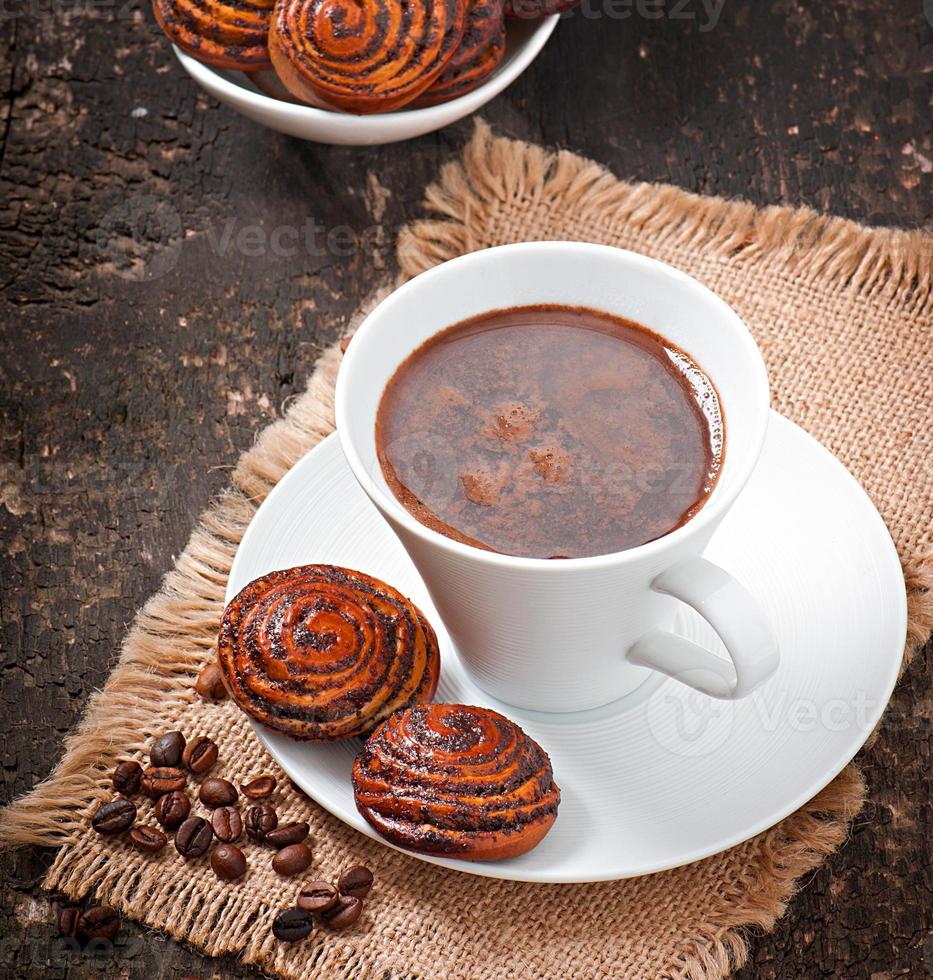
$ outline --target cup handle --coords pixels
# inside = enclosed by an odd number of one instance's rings
[[[693,608],[713,627],[728,651],[730,661],[685,638],[664,630],[653,629],[641,636],[629,650],[627,657],[631,663],[657,670],[699,691],[718,699],[735,700],[745,697],[775,672],[779,662],[779,649],[773,630],[758,604],[745,587],[720,567],[703,558],[693,557],[680,562],[661,573],[651,583],[652,590],[678,598]]]

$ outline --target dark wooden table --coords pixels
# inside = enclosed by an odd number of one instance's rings
[[[27,789],[50,771],[88,696],[107,676],[129,621],[184,545],[193,523],[240,453],[302,386],[323,346],[337,336],[346,317],[393,266],[393,230],[418,214],[424,186],[470,134],[469,122],[407,144],[361,150],[310,145],[260,129],[205,97],[184,75],[138,0],[5,0],[0,8],[3,98],[0,128],[0,244],[2,448],[0,478],[2,673],[0,744],[4,800]],[[701,193],[742,196],[758,203],[802,204],[876,225],[924,226],[933,208],[933,141],[930,105],[933,52],[933,2],[920,0],[726,1],[713,29],[698,0],[676,5],[695,19],[671,17],[675,3],[623,5],[590,1],[590,13],[566,20],[530,71],[484,111],[498,131],[580,151],[627,177],[671,182]],[[848,843],[808,881],[773,934],[755,937],[744,977],[887,978],[933,974],[930,818],[931,692],[929,646],[909,668],[878,741],[861,755],[872,796]],[[130,925],[113,960],[62,959],[54,936],[52,904],[37,886],[50,855],[29,851],[3,861],[0,976],[35,978],[252,976],[233,960],[220,963]]]

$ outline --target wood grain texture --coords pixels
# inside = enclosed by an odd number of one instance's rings
[[[0,8],[0,417],[0,622],[2,626],[1,799],[26,790],[50,770],[89,693],[104,681],[129,621],[185,543],[194,520],[259,427],[276,417],[348,316],[394,266],[391,230],[418,213],[425,184],[471,132],[467,122],[408,144],[361,150],[316,146],[268,133],[212,102],[188,82],[138,0],[10,0]],[[933,136],[930,107],[933,30],[921,0],[726,1],[714,29],[697,1],[686,5],[696,20],[644,17],[675,5],[594,1],[565,21],[533,67],[483,113],[501,132],[582,152],[625,176],[766,203],[804,204],[871,223],[923,227],[933,217]],[[788,977],[893,978],[933,974],[931,804],[933,737],[930,646],[910,665],[874,746],[861,754],[872,798],[846,845],[806,884],[773,934],[756,938],[743,979]],[[55,935],[52,906],[37,886],[50,856],[31,851],[3,861],[0,975],[27,978],[256,976],[234,961],[211,961],[165,938],[127,924],[113,953],[67,955]]]

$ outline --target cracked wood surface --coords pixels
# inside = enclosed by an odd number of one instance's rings
[[[256,431],[279,414],[347,317],[393,267],[391,230],[419,213],[424,186],[468,136],[469,122],[407,144],[360,150],[302,144],[263,130],[213,102],[188,81],[139,0],[7,0],[0,8],[0,305],[0,399],[0,620],[3,629],[0,741],[4,801],[46,776],[90,692],[104,681],[127,625],[186,541],[194,521]],[[726,0],[712,30],[699,1],[675,4],[697,20],[667,17],[676,5],[591,3],[564,23],[531,69],[483,112],[500,132],[575,149],[626,177],[673,182],[690,190],[769,203],[804,204],[874,224],[923,227],[933,211],[933,135],[930,123],[933,4],[920,0],[796,3],[785,0]],[[929,645],[908,668],[877,741],[861,755],[872,798],[847,844],[808,881],[773,934],[755,937],[743,978],[831,977],[884,979],[933,973],[930,870],[931,652]],[[53,907],[37,886],[50,855],[34,851],[3,859],[1,973],[14,978],[257,976],[232,960],[219,962],[128,923],[113,956],[64,956],[52,925]]]

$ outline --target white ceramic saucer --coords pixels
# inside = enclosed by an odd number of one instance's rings
[[[489,863],[428,859],[459,870],[501,878],[546,882],[577,882],[634,876],[682,865],[726,849],[770,827],[812,797],[838,773],[863,744],[879,718],[895,683],[905,641],[906,597],[899,561],[885,526],[863,490],[833,456],[793,423],[773,413],[760,465],[706,552],[746,584],[772,619],[780,639],[782,658],[778,673],[750,698],[737,702],[713,701],[671,680],[652,679],[627,699],[589,712],[544,715],[497,703],[472,683],[463,670],[420,579],[396,538],[355,483],[334,435],[310,452],[283,478],[258,511],[239,548],[228,585],[228,600],[251,580],[268,571],[313,562],[339,563],[380,577],[410,596],[437,628],[442,652],[442,675],[437,700],[488,705],[512,717],[549,752],[563,797],[555,827],[536,849],[512,861]],[[323,746],[295,743],[257,727],[258,735],[284,770],[316,801],[362,833],[375,836],[355,809],[349,776],[358,741]],[[693,639],[719,643],[709,628],[686,608],[677,627]]]

